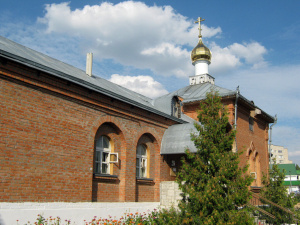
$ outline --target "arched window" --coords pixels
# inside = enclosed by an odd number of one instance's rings
[[[111,146],[110,141],[107,136],[100,136],[98,140],[97,138],[96,144],[95,159],[95,173],[98,174],[110,174],[110,166],[109,159],[111,150]]]
[[[146,178],[147,176],[147,149],[146,145],[142,144],[138,145],[136,153],[136,177],[141,178]]]

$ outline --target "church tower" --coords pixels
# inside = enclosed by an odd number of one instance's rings
[[[195,66],[195,75],[189,77],[189,81],[190,85],[194,85],[208,82],[212,84],[214,84],[214,79],[208,72],[208,67],[211,62],[211,58],[212,56],[210,50],[203,44],[201,32],[201,22],[205,20],[201,18],[200,16],[196,22],[195,20],[195,23],[199,23],[199,36],[198,34],[199,40],[197,46],[192,50],[191,55],[192,64]]]

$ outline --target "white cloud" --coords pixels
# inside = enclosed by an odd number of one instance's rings
[[[207,27],[204,23],[204,25],[201,25],[202,30],[203,28],[202,35],[203,37],[208,38],[218,35],[222,33],[222,29],[219,27],[215,28],[213,27],[209,28],[211,27]],[[198,31],[196,32],[199,32],[198,27],[197,29]],[[192,37],[193,39],[194,41],[194,37]],[[193,29],[195,29],[194,27]]]
[[[110,81],[126,88],[146,96],[152,98],[157,98],[155,97],[161,96],[168,93],[168,92],[159,82],[155,81],[152,77],[148,76],[122,76],[118,74],[113,74],[110,79]]]
[[[154,73],[167,76],[174,75],[178,77],[188,77],[193,71],[189,57],[189,53],[184,46],[190,46],[192,47],[196,45],[198,32],[197,25],[187,18],[175,12],[171,6],[149,6],[141,2],[126,1],[114,5],[113,3],[104,2],[99,5],[87,5],[81,9],[70,10],[69,3],[51,4],[46,5],[46,12],[44,17],[38,19],[39,22],[46,25],[48,33],[55,33],[66,34],[72,36],[76,36],[80,38],[85,48],[93,51],[95,60],[100,60],[104,58],[110,58],[124,65],[144,69],[151,69]],[[212,28],[203,25],[203,34],[207,37],[212,37],[222,32],[220,27]]]
[[[263,56],[267,53],[266,48],[260,44],[256,42],[246,43],[241,44],[235,43],[229,46],[223,48],[213,42],[211,45],[212,57],[211,71],[213,75],[214,74],[223,73],[227,71],[234,70],[241,66],[246,64],[251,65],[253,69],[263,68],[267,66],[267,62],[265,61]]]
[[[125,1],[117,4],[105,2],[98,5],[87,5],[82,8],[71,10],[69,3],[51,4],[46,4],[44,17],[38,18],[38,23],[32,26],[22,25],[18,30],[12,39],[57,58],[82,68],[81,63],[75,61],[71,53],[80,54],[82,60],[86,52],[93,52],[95,62],[105,59],[111,59],[120,64],[140,69],[150,69],[156,75],[174,76],[183,78],[195,74],[190,58],[190,50],[197,44],[198,27],[193,20],[189,19],[174,11],[171,6],[149,6],[141,2]],[[214,77],[221,73],[232,71],[246,64],[254,69],[268,66],[263,57],[267,52],[266,48],[257,42],[253,41],[249,43],[235,43],[226,47],[221,47],[213,42],[210,46],[212,53],[212,63],[210,67],[210,72]],[[219,35],[223,32],[220,27],[208,27],[202,24],[203,36],[208,39]],[[4,31],[10,27],[4,22],[1,28]],[[40,25],[46,26],[47,34],[43,33]]]
[[[186,50],[182,50],[180,47],[176,47],[173,45],[169,43],[163,43],[158,46],[151,48],[146,49],[141,52],[142,55],[150,55],[148,56],[155,55],[165,55],[179,57],[183,55],[184,56],[188,56],[189,54]]]
[[[194,69],[191,64],[190,55],[190,51],[186,47],[192,48],[197,45],[198,26],[191,20],[174,11],[171,6],[149,6],[141,2],[126,1],[116,4],[105,2],[98,5],[87,5],[80,9],[71,10],[69,3],[51,4],[46,5],[44,17],[38,19],[39,22],[46,25],[47,32],[51,34],[55,33],[65,35],[72,37],[76,36],[80,42],[81,48],[94,52],[94,59],[99,61],[105,58],[112,59],[116,62],[126,66],[131,66],[141,69],[150,69],[154,74],[168,76],[187,77],[194,74]],[[221,72],[233,70],[245,64],[253,68],[259,68],[267,65],[263,57],[268,51],[260,43],[254,42],[241,44],[235,43],[227,47],[221,47],[213,43],[211,44],[212,56],[212,62],[210,70],[212,74],[217,74]],[[203,24],[202,29],[203,37],[208,38],[219,36],[222,32],[221,27],[209,27]]]
[[[246,63],[255,65],[253,66],[257,68],[257,64],[262,64],[264,61],[263,55],[267,53],[267,51],[265,47],[260,44],[256,42],[252,42],[250,43],[243,43],[243,45],[238,43],[235,43],[231,45],[228,47],[231,53],[241,58],[245,59]]]
[[[224,71],[227,71],[232,70],[237,67],[241,65],[240,59],[230,51],[230,49],[226,47],[224,48],[222,48],[214,43],[213,43],[211,48],[212,56],[212,62],[210,68],[210,73],[213,74],[224,73]]]

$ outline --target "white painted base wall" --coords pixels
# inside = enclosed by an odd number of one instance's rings
[[[181,194],[182,193],[179,187],[178,183],[177,183],[173,181],[164,181],[160,183],[160,202],[162,207],[168,208],[172,207],[176,208],[180,200],[182,199]]]
[[[68,203],[64,202],[44,203],[29,202],[21,203],[7,203],[3,202],[5,203],[0,203],[0,225],[23,225],[29,221],[33,224],[36,222],[37,216],[39,214],[43,215],[46,218],[59,216],[61,218],[62,224],[65,224],[65,220],[71,220],[71,224],[83,225],[85,219],[87,222],[91,222],[95,215],[98,218],[105,218],[109,219],[108,216],[112,216],[113,219],[120,219],[126,213],[133,213],[137,212],[141,213],[145,212],[149,212],[160,207],[160,202],[146,202],[138,203],[140,202],[108,203]]]

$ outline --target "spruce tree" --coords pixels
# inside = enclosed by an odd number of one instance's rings
[[[196,128],[200,134],[192,134],[191,138],[197,149],[197,153],[192,153],[186,150],[186,156],[182,161],[182,167],[178,174],[177,179],[179,186],[183,193],[183,198],[179,205],[185,224],[253,224],[253,220],[249,213],[243,208],[251,196],[247,187],[251,184],[252,178],[246,175],[247,167],[239,168],[239,154],[232,151],[235,135],[234,129],[228,132],[228,114],[221,101],[221,97],[214,91],[208,93],[204,101],[200,103],[200,109],[198,113],[198,118],[201,125],[195,124]]]

